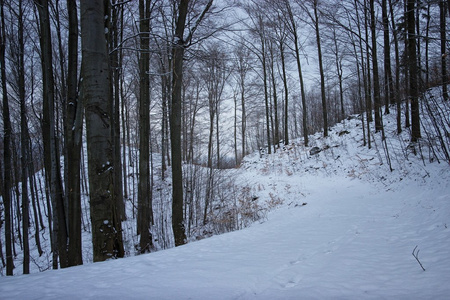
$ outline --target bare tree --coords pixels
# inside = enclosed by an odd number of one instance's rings
[[[140,234],[140,253],[149,252],[153,246],[152,243],[151,226],[153,222],[152,199],[152,188],[150,182],[150,151],[149,147],[150,125],[149,113],[150,111],[150,90],[149,65],[150,59],[149,46],[150,18],[152,1],[148,0],[139,0],[140,32],[139,75],[140,78],[139,101],[139,169],[138,196],[138,215],[137,222],[138,234]]]
[[[53,215],[53,237],[52,241],[54,245],[53,250],[53,268],[58,268],[58,256],[59,258],[61,267],[67,267],[67,240],[68,236],[66,222],[66,217],[61,176],[58,143],[56,130],[55,111],[55,92],[52,62],[52,46],[50,25],[49,6],[48,0],[34,0],[39,13],[40,28],[41,32],[40,41],[41,47],[43,82],[43,112],[42,127],[44,147],[44,162],[47,180],[51,196]]]
[[[18,4],[18,61],[17,59],[18,78],[17,83],[18,83],[20,107],[20,115],[21,145],[20,149],[21,151],[21,173],[22,189],[21,193],[22,201],[22,212],[23,216],[22,220],[23,240],[23,274],[29,274],[30,270],[30,263],[29,230],[29,210],[28,177],[29,136],[28,129],[27,110],[25,90],[25,66],[24,57],[25,53],[24,40],[24,10],[22,0],[20,0]]]
[[[289,30],[293,40],[295,52],[295,56],[297,64],[297,67],[301,92],[302,104],[302,122],[304,142],[305,146],[308,146],[309,142],[308,134],[309,136],[308,127],[308,118],[307,110],[305,89],[301,64],[300,55],[300,51],[299,44],[300,42],[298,38],[297,28],[297,24],[294,18],[294,15],[291,8],[289,0],[284,0],[285,8],[287,13],[288,19],[287,26]]]
[[[80,183],[82,134],[83,112],[83,106],[78,95],[78,17],[76,0],[67,0],[67,8],[69,21],[68,44],[68,52],[67,91],[65,129],[65,141],[67,157],[66,159],[67,173],[66,186],[68,202],[68,229],[69,233],[68,252],[68,266],[82,265],[82,256],[81,207],[81,196]]]
[[[175,246],[186,244],[186,235],[183,214],[183,189],[181,135],[181,108],[182,94],[183,72],[183,62],[185,49],[190,44],[193,35],[201,22],[212,5],[213,0],[209,0],[202,12],[194,23],[193,27],[189,29],[189,34],[185,39],[184,35],[190,0],[181,0],[178,5],[178,13],[175,23],[176,24],[174,42],[172,54],[173,65],[172,66],[172,76],[173,74],[170,122],[171,150],[172,160],[172,225],[174,236]]]

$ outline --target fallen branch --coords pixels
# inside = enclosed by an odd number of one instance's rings
[[[419,253],[420,250],[417,250],[416,252],[416,250],[418,246],[416,244],[416,246],[413,250],[412,254],[415,259],[416,259],[423,271],[425,271],[425,269],[420,261],[418,257]]]

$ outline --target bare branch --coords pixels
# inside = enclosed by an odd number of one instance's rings
[[[419,253],[420,250],[417,250],[416,252],[416,250],[418,246],[416,244],[416,246],[413,250],[412,254],[415,259],[416,259],[423,271],[425,271],[425,269],[420,261],[418,257]]]

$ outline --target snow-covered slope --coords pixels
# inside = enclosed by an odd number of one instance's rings
[[[282,205],[267,214],[263,220],[245,229],[191,243],[180,247],[140,256],[23,276],[0,277],[0,299],[448,299],[450,294],[450,168],[447,161],[432,159],[426,143],[421,143],[422,159],[408,148],[408,134],[395,135],[395,115],[387,115],[385,119],[387,141],[383,144],[380,133],[372,134],[372,149],[362,146],[362,132],[359,119],[351,119],[335,126],[328,137],[312,136],[310,147],[304,147],[300,141],[271,155],[252,154],[246,158],[237,174],[240,182],[251,185],[258,202],[271,206]],[[309,151],[314,145],[322,150],[319,154],[310,155]],[[418,261],[412,254],[414,248]]]

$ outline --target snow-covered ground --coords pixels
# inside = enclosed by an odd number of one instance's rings
[[[387,139],[386,144],[382,143],[380,133],[372,134],[373,149],[362,146],[362,133],[360,121],[356,119],[347,120],[333,128],[329,137],[311,136],[310,147],[304,147],[299,139],[295,144],[270,155],[250,154],[244,161],[240,169],[236,171],[239,181],[253,187],[252,191],[259,202],[279,207],[269,212],[265,218],[245,229],[213,237],[175,248],[154,253],[60,270],[10,277],[0,277],[0,299],[450,299],[450,165],[445,160],[429,159],[431,152],[425,143],[415,149],[422,152],[423,160],[408,147],[408,132],[399,136],[395,134],[395,114],[384,116]],[[310,155],[309,151],[314,145],[323,150],[318,155]],[[412,255],[414,248],[417,259]]]

